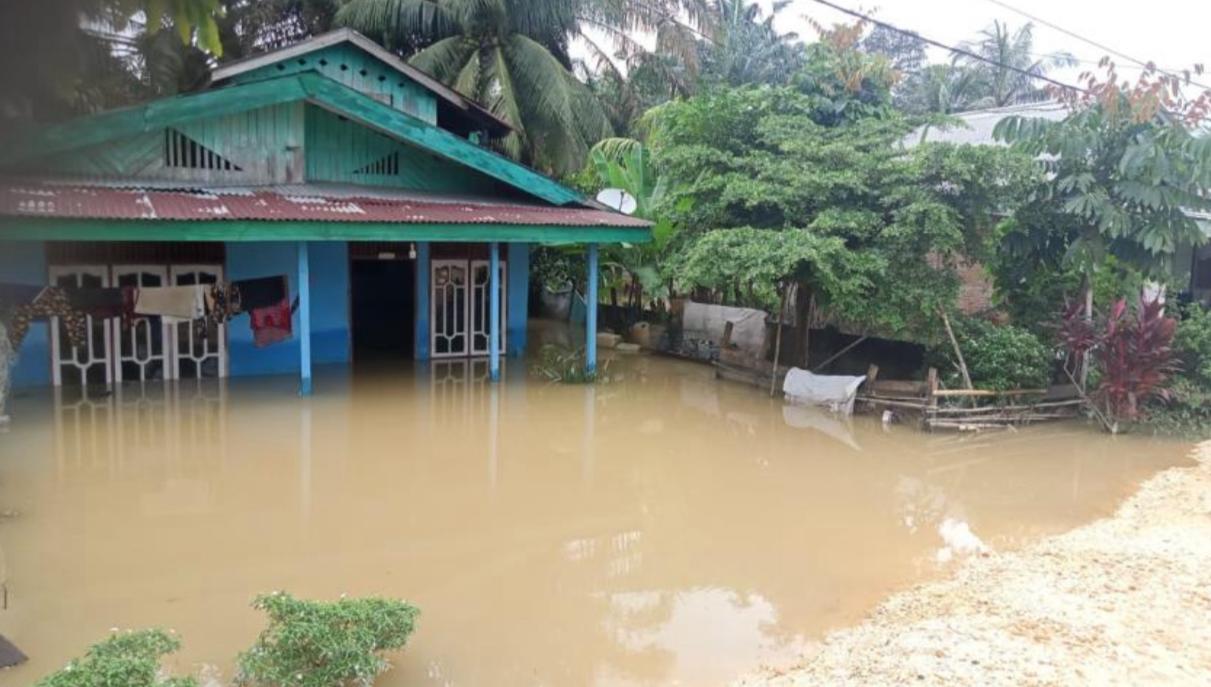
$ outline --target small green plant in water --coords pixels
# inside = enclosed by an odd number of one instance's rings
[[[332,602],[301,600],[281,591],[257,597],[252,606],[267,613],[269,623],[252,648],[238,657],[236,684],[251,687],[368,687],[391,666],[381,653],[403,647],[413,630],[419,610],[406,602],[381,598],[342,599]]]
[[[534,373],[551,381],[569,384],[586,384],[596,382],[599,373],[586,371],[586,354],[583,348],[574,349],[569,347],[555,344],[547,344],[540,349],[539,359],[531,369]]]
[[[168,677],[161,674],[160,657],[178,650],[180,643],[176,637],[156,628],[137,631],[119,632],[92,646],[83,658],[73,659],[66,667],[36,683],[36,687],[196,687],[197,683],[192,677]]]

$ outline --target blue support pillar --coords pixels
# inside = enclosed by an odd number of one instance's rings
[[[498,242],[492,242],[490,246],[489,285],[489,363],[490,379],[494,382],[500,380],[500,308],[501,304],[500,283],[500,247]]]
[[[430,279],[430,242],[416,242],[415,322],[415,359],[423,361],[430,359],[430,296],[431,292]]]
[[[588,256],[586,306],[586,373],[595,374],[597,363],[597,320],[598,298],[598,244],[588,244]]]
[[[312,393],[311,338],[310,286],[308,242],[300,241],[297,245],[298,273],[299,325],[300,357],[300,395],[307,396]]]

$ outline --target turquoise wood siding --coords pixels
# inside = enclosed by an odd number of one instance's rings
[[[79,176],[112,179],[190,181],[214,186],[302,182],[304,178],[304,155],[303,102],[294,102],[259,108],[240,113],[185,122],[173,127],[140,134],[132,137],[55,156],[43,162],[41,171]]]
[[[438,157],[409,144],[402,143],[364,126],[315,106],[307,105],[305,119],[306,178],[310,181],[340,182],[438,192],[467,193],[489,193],[495,185],[492,179],[467,167]]]
[[[290,60],[286,60],[241,74],[231,80],[236,83],[244,83],[309,71],[314,71],[370,96],[398,110],[432,124],[437,123],[437,103],[434,95],[398,71],[352,45],[333,46]]]

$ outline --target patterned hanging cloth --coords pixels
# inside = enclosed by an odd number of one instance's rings
[[[58,317],[63,324],[70,344],[74,346],[83,346],[87,341],[87,322],[85,314],[73,307],[64,289],[59,287],[44,287],[31,303],[12,308],[7,324],[8,330],[8,337],[14,349],[19,349],[32,321],[36,319]]]

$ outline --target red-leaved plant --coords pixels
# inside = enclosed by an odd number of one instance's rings
[[[1125,299],[1121,299],[1112,305],[1108,313],[1089,323],[1079,306],[1066,308],[1062,315],[1058,331],[1059,343],[1075,358],[1087,352],[1091,354],[1100,374],[1099,385],[1091,396],[1115,420],[1134,420],[1140,418],[1142,402],[1151,397],[1169,399],[1170,391],[1163,386],[1179,366],[1171,347],[1178,321],[1164,315],[1164,305],[1158,300],[1139,302],[1136,308],[1130,310]]]

